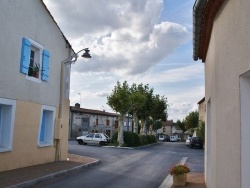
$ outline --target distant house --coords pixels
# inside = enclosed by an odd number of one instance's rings
[[[18,1],[2,0],[0,3],[0,23],[1,27],[0,32],[0,58],[1,56],[0,80],[0,171],[4,171],[28,166],[51,162],[58,160],[66,160],[68,152],[68,117],[69,102],[66,84],[60,79],[62,75],[62,64],[64,60],[69,58],[73,51],[70,45],[44,4],[42,0],[26,0]]]
[[[113,133],[118,127],[118,116],[119,114],[107,112],[99,110],[88,109],[84,108],[80,108],[80,104],[77,103],[75,106],[71,106],[70,109],[70,118],[69,133],[69,137],[70,139],[74,139],[78,136],[87,135],[85,134],[97,132],[100,133],[104,133],[111,137]],[[126,120],[124,123],[124,127],[126,127]]]
[[[161,134],[170,135],[168,136],[172,135],[173,121],[174,120],[167,120],[164,122],[162,122],[162,127],[161,128],[157,130],[157,134]]]
[[[250,139],[250,64],[250,23],[249,19],[250,15],[250,0],[196,0],[194,7],[194,60],[201,59],[205,67],[205,94],[206,116],[205,176],[206,186],[209,188],[246,188],[250,186],[249,170],[250,168],[250,151],[249,147]]]
[[[201,121],[205,122],[206,113],[206,109],[205,98],[204,96],[197,104],[198,104],[198,108],[199,118],[199,123]]]

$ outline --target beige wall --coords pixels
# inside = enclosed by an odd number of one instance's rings
[[[241,187],[241,136],[240,132],[241,128],[240,113],[240,75],[241,75],[250,69],[250,62],[249,64],[250,55],[249,51],[250,47],[250,26],[249,22],[250,12],[250,1],[246,0],[239,1],[225,1],[223,4],[214,21],[211,37],[205,64],[205,95],[206,103],[210,102],[207,106],[207,124],[206,131],[207,131],[205,168],[207,188],[235,188]]]
[[[39,148],[37,144],[38,138],[40,119],[41,109],[41,105],[33,103],[17,101],[16,104],[15,121],[14,123],[13,142],[12,150],[7,152],[0,153],[0,171],[10,170],[12,169],[44,163],[54,161],[55,157],[55,150],[54,146]]]

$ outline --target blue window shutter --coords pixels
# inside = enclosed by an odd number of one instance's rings
[[[44,142],[45,138],[44,140],[45,134],[45,125],[46,115],[46,111],[43,111],[42,116],[42,122],[41,127],[39,140],[40,142]]]
[[[43,60],[42,65],[42,80],[47,81],[48,81],[49,75],[49,65],[50,55],[49,51],[45,50],[43,50],[43,55],[42,62]]]
[[[23,74],[28,74],[29,65],[30,59],[30,41],[28,39],[24,38],[22,40],[21,58],[20,63],[20,72],[25,73]]]

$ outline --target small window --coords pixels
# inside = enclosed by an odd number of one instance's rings
[[[45,106],[43,105],[41,109],[41,113],[40,124],[39,131],[38,146],[40,147],[49,146],[53,145],[54,125],[55,119],[55,107]]]
[[[106,121],[106,125],[109,126],[110,124],[110,120],[108,118]]]
[[[16,103],[14,100],[4,99],[0,98],[0,152],[12,151],[13,134],[14,124],[15,115]]]
[[[98,118],[96,118],[96,125],[98,125]]]

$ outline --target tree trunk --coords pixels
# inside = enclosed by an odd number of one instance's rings
[[[124,144],[123,129],[123,120],[125,115],[121,114],[119,117],[119,121],[118,132],[118,136],[117,140],[119,144],[119,146],[122,146]]]
[[[142,119],[141,122],[141,126],[142,126],[140,131],[140,135],[145,135],[145,121],[146,123],[145,119]]]
[[[134,131],[133,132],[137,134],[138,134],[138,118],[136,112],[133,112],[134,122]]]

